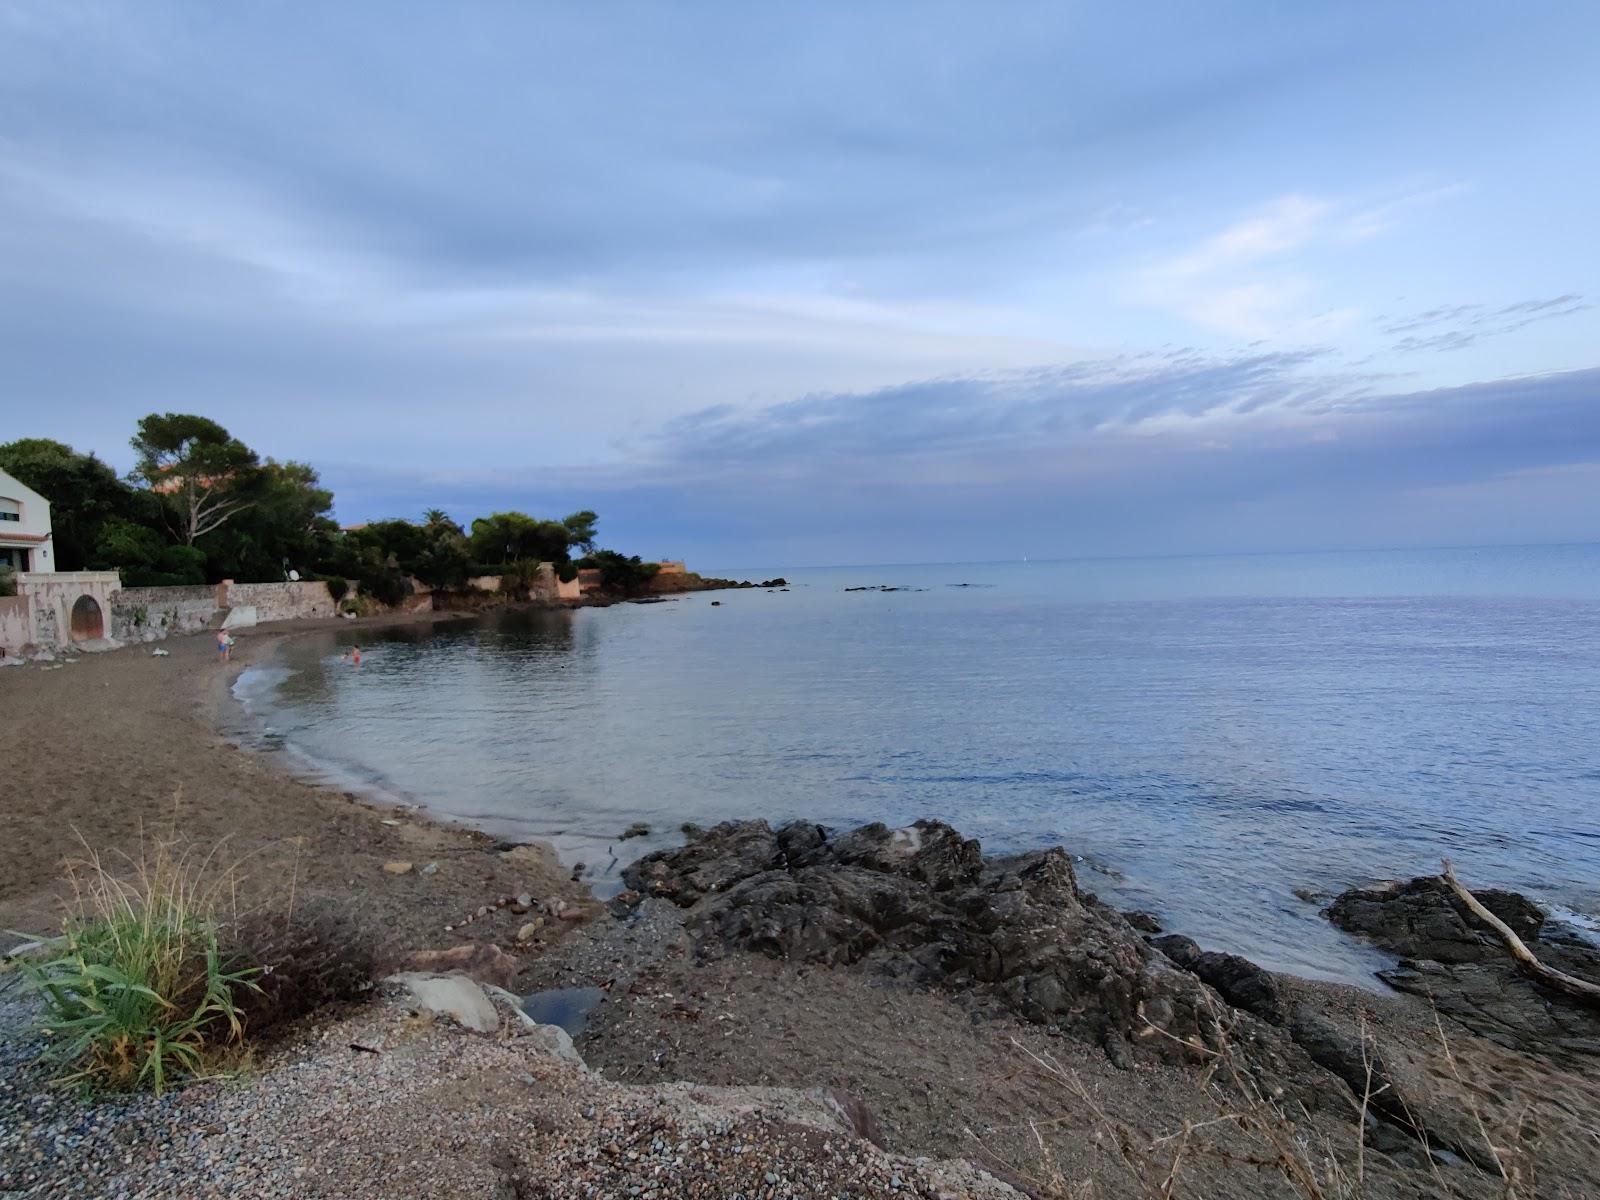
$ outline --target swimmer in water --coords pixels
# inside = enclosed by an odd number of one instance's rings
[[[360,665],[361,661],[361,648],[357,646],[352,649],[350,660],[353,665]]]

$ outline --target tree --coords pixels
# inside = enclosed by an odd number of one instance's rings
[[[64,443],[44,438],[24,438],[0,445],[0,467],[42,496],[51,504],[54,568],[63,571],[85,570],[91,563],[101,528],[110,520],[123,519],[142,523],[157,520],[152,498],[129,487],[111,468],[93,454],[80,453]]]
[[[569,547],[581,548],[586,553],[593,553],[595,549],[597,514],[591,510],[581,510],[565,517],[562,522],[568,531]]]
[[[459,588],[464,586],[470,571],[471,562],[469,545],[462,527],[440,509],[430,509],[425,514],[422,529],[424,536],[423,546],[412,565],[412,575],[431,587]]]
[[[569,561],[572,547],[593,540],[596,516],[591,512],[574,513],[563,521],[542,520],[511,510],[474,520],[471,529],[471,550],[476,561],[486,564],[508,564],[526,560],[559,564]]]
[[[258,472],[258,455],[215,421],[194,414],[151,414],[141,419],[131,445],[139,457],[133,475],[159,496],[178,539],[191,546],[200,536],[220,528],[254,501],[248,491]]]
[[[600,549],[579,562],[581,566],[596,568],[600,571],[600,586],[603,591],[621,595],[630,595],[644,590],[659,572],[659,564],[642,562],[639,556],[625,556],[616,551]]]
[[[320,486],[318,472],[307,464],[292,461],[278,462],[269,458],[241,488],[239,498],[248,502],[227,526],[204,535],[198,543],[205,553],[212,577],[255,581],[284,580],[289,570],[309,571],[330,555],[330,543],[338,529],[329,516],[333,500],[332,492]]]

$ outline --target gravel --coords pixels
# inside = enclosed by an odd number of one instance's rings
[[[18,1027],[28,1014],[14,998],[0,1006],[0,1195],[9,1200],[38,1197],[384,1197],[411,1195],[530,1200],[824,1197],[1016,1198],[1016,1192],[967,1164],[890,1156],[843,1129],[815,1095],[786,1089],[703,1087],[687,1083],[634,1086],[612,1082],[544,1052],[544,1041],[508,1019],[496,1035],[478,1035],[416,1013],[394,997],[312,1022],[237,1078],[194,1084],[159,1098],[145,1095],[91,1099],[50,1085],[48,1071],[35,1061],[39,1045]]]

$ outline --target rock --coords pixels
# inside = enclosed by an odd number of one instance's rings
[[[1285,1018],[1281,1005],[1278,984],[1271,974],[1243,957],[1215,951],[1203,951],[1189,938],[1175,934],[1154,938],[1151,944],[1184,970],[1190,971],[1218,992],[1230,1005],[1250,1012],[1271,1024],[1282,1024]]]
[[[421,868],[421,873],[425,875],[433,875],[438,873],[440,869],[438,862],[430,862]]]
[[[1499,938],[1480,923],[1438,877],[1425,877],[1376,889],[1352,889],[1339,895],[1323,913],[1338,927],[1365,937],[1402,958],[1396,967],[1378,972],[1379,977],[1396,989],[1425,997],[1439,1012],[1501,1046],[1591,1068],[1600,1051],[1600,1012],[1563,993],[1546,989],[1522,973]],[[1600,982],[1600,947],[1548,928],[1543,911],[1518,893],[1485,888],[1473,894],[1520,937],[1543,963],[1577,977]]]
[[[1339,895],[1323,913],[1337,927],[1369,938],[1387,950],[1406,958],[1424,958],[1445,964],[1503,960],[1508,955],[1503,944],[1468,911],[1440,879],[1429,876],[1377,889],[1351,889]],[[1543,911],[1519,894],[1493,889],[1473,892],[1480,901],[1526,942],[1537,938],[1545,919]]]
[[[450,1017],[466,1028],[481,1033],[494,1033],[500,1028],[500,1019],[496,1009],[477,982],[463,974],[443,974],[423,972],[405,972],[388,978],[385,982],[404,987],[417,1007],[432,1014]]]
[[[1162,927],[1158,918],[1152,914],[1144,911],[1135,910],[1122,913],[1124,917],[1133,928],[1142,932],[1150,934],[1158,934],[1162,932]]]
[[[875,1115],[863,1100],[851,1093],[836,1087],[827,1086],[819,1089],[814,1093],[825,1108],[837,1117],[847,1131],[883,1149],[887,1145],[882,1128]]]
[[[510,988],[521,968],[520,960],[492,944],[475,944],[469,943],[443,950],[416,951],[405,958],[402,965],[407,971],[429,973],[461,973],[481,983]]]
[[[571,922],[581,921],[585,919],[586,913],[581,909],[573,907],[568,907],[562,909],[558,914],[558,919]]]
[[[528,1015],[521,1007],[521,998],[504,989],[486,985],[482,990],[496,1006],[510,1018],[522,1044],[531,1044],[547,1056],[565,1061],[587,1070],[586,1064],[577,1050],[570,1034],[560,1026],[540,1023]]]
[[[690,908],[687,923],[698,953],[712,956],[732,947],[796,961],[832,965],[861,963],[899,979],[943,989],[980,991],[1030,1021],[1063,1029],[1102,1045],[1115,1062],[1131,1066],[1137,1049],[1163,1059],[1191,1060],[1213,1038],[1222,1007],[1204,984],[1151,948],[1120,914],[1079,891],[1071,861],[1060,848],[986,861],[978,844],[942,822],[922,821],[898,831],[877,823],[834,837],[815,824],[794,823],[774,832],[764,821],[721,824],[682,848],[650,854],[623,872],[629,886]]]
[[[399,861],[386,862],[383,866],[383,871],[392,875],[404,875],[410,873],[413,869],[413,865],[411,862]]]
[[[635,822],[622,832],[619,840],[627,840],[640,837],[647,837],[650,833],[650,826],[643,822]]]
[[[533,940],[545,925],[544,917],[538,917],[520,927],[517,934],[518,942],[527,942]]]
[[[608,907],[613,916],[620,918],[630,916],[641,902],[643,898],[640,893],[632,889],[624,889],[610,900]]]
[[[165,657],[170,656],[170,651],[160,648],[158,648],[151,651],[151,655],[155,657]]]

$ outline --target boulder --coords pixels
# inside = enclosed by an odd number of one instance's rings
[[[406,971],[428,973],[460,973],[480,983],[509,988],[522,968],[520,960],[492,944],[467,943],[444,950],[416,951],[407,956],[401,964]]]
[[[1504,960],[1505,947],[1492,932],[1482,925],[1439,878],[1430,876],[1373,889],[1352,889],[1342,892],[1323,912],[1336,927],[1367,937],[1389,951],[1406,958],[1423,958],[1442,963],[1461,963]],[[1538,937],[1546,916],[1539,908],[1518,893],[1491,889],[1473,892],[1479,900],[1526,942]]]
[[[438,1016],[447,1016],[466,1028],[481,1033],[498,1032],[500,1020],[496,1009],[477,982],[463,974],[443,974],[424,972],[405,972],[389,977],[385,982],[405,988],[412,1002],[420,1009]]]
[[[1497,935],[1484,926],[1437,876],[1374,889],[1352,889],[1339,895],[1323,912],[1336,926],[1364,937],[1401,958],[1395,967],[1377,972],[1379,977],[1396,989],[1422,996],[1444,1015],[1501,1046],[1577,1064],[1591,1064],[1600,1053],[1600,1011],[1567,994],[1546,988],[1521,972]],[[1490,911],[1506,923],[1543,963],[1577,977],[1600,982],[1600,947],[1550,927],[1542,910],[1518,893],[1489,889],[1473,893]]]

